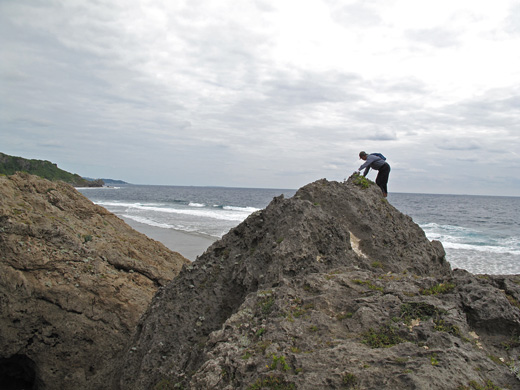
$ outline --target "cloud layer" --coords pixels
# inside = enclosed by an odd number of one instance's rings
[[[210,185],[295,188],[322,177],[341,181],[360,165],[357,156],[359,150],[384,152],[392,167],[390,191],[520,195],[520,90],[520,7],[513,1],[438,1],[430,5],[410,0],[368,1],[312,0],[308,2],[259,0],[244,2],[198,0],[167,2],[152,0],[102,2],[53,0],[49,1],[0,2],[0,43],[3,52],[0,67],[0,139],[3,153],[50,160],[65,169],[92,177],[111,177],[144,184]]]

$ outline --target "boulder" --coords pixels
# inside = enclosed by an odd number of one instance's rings
[[[187,259],[130,228],[125,222],[103,208],[94,204],[69,185],[62,182],[52,182],[24,173],[0,177],[0,382],[4,388],[63,389],[109,389],[113,370],[134,330],[136,323],[158,289],[176,276],[183,265],[189,263]]]
[[[114,389],[340,389],[430,389],[519,388],[520,320],[520,276],[473,275],[461,270],[452,271],[440,242],[430,242],[411,218],[399,212],[383,198],[378,187],[353,176],[343,183],[320,180],[303,187],[291,199],[275,198],[265,209],[255,213],[213,245],[193,263],[184,266],[179,276],[160,289],[140,321],[114,380]]]

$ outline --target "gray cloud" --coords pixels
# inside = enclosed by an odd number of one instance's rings
[[[513,34],[520,34],[520,4],[515,4],[509,9],[509,14],[506,20],[506,31],[507,31]]]
[[[287,74],[280,74],[275,78],[268,81],[264,84],[267,87],[266,96],[277,104],[297,105],[306,104],[358,101],[364,97],[358,91],[362,78],[358,75],[349,74],[304,72],[296,77],[292,77]]]
[[[439,144],[436,145],[439,149],[451,151],[472,151],[476,150],[481,149],[480,145],[474,140],[470,140],[463,138],[457,139],[449,139],[441,140]]]
[[[334,1],[331,1],[332,6],[331,15],[334,20],[340,24],[346,26],[350,26],[355,25],[364,27],[368,27],[376,25],[382,22],[381,18],[374,3],[369,1],[361,2],[356,2],[348,5],[338,4]]]
[[[415,29],[406,31],[405,34],[406,37],[414,42],[423,44],[431,46],[438,48],[446,48],[456,46],[460,44],[459,33],[455,31],[444,28],[438,27],[437,28],[419,29]]]
[[[306,42],[299,39],[302,50],[290,61],[275,56],[283,26],[275,21],[280,4],[264,0],[237,4],[201,1],[163,3],[147,0],[139,8],[122,1],[94,3],[56,2],[0,2],[0,43],[4,55],[0,67],[0,145],[5,153],[50,160],[65,168],[92,177],[114,177],[137,183],[287,187],[297,187],[322,176],[341,180],[358,165],[359,149],[379,151],[389,156],[394,175],[391,184],[403,191],[460,191],[448,188],[451,157],[456,154],[457,163],[491,176],[489,165],[499,163],[502,150],[520,150],[518,135],[520,119],[520,93],[512,78],[511,85],[499,88],[491,84],[461,97],[443,96],[438,85],[418,72],[412,76],[399,71],[400,63],[374,62],[374,54],[397,49],[400,59],[421,55],[408,47],[433,48],[436,54],[463,44],[457,33],[459,25],[448,25],[433,29],[406,28],[393,34],[407,38],[387,48],[359,48],[344,43],[344,38],[390,31],[383,12],[394,5],[383,2],[357,2],[347,6],[331,0],[321,4],[348,35],[328,38],[339,40],[331,46],[348,56],[316,60],[303,56]],[[439,180],[421,181],[425,170],[439,176]],[[520,163],[520,156],[511,155],[510,167]],[[371,59],[362,66],[352,60],[365,57]],[[409,161],[420,161],[420,167],[410,167]],[[479,160],[471,157],[478,150]]]
[[[457,123],[478,128],[491,130],[495,131],[499,130],[516,135],[520,129],[520,91],[514,87],[503,90],[491,90],[478,97],[467,99],[445,107],[444,112],[450,119],[446,122],[453,124]]]

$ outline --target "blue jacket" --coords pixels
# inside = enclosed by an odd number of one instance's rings
[[[367,157],[366,161],[362,164],[358,170],[360,171],[363,169],[365,169],[363,176],[366,176],[371,168],[375,170],[379,170],[385,163],[386,165],[386,161],[375,155],[368,154]]]

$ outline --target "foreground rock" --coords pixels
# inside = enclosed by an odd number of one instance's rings
[[[135,231],[114,215],[89,201],[71,186],[61,182],[52,182],[27,174],[18,174],[0,179],[0,388],[69,389],[107,389],[112,370],[137,322],[159,287],[171,280],[188,261],[179,254]]]
[[[382,198],[379,189],[373,184],[365,188],[356,184],[357,177],[352,177],[345,183],[318,181],[300,189],[292,199],[275,198],[266,209],[254,214],[209,248],[196,262],[184,267],[180,275],[158,293],[140,322],[115,381],[115,387],[122,389],[331,389],[348,388],[371,389],[419,389],[520,388],[520,383],[514,373],[520,351],[520,277],[476,276],[460,270],[451,271],[440,242],[429,242],[421,229]]]

